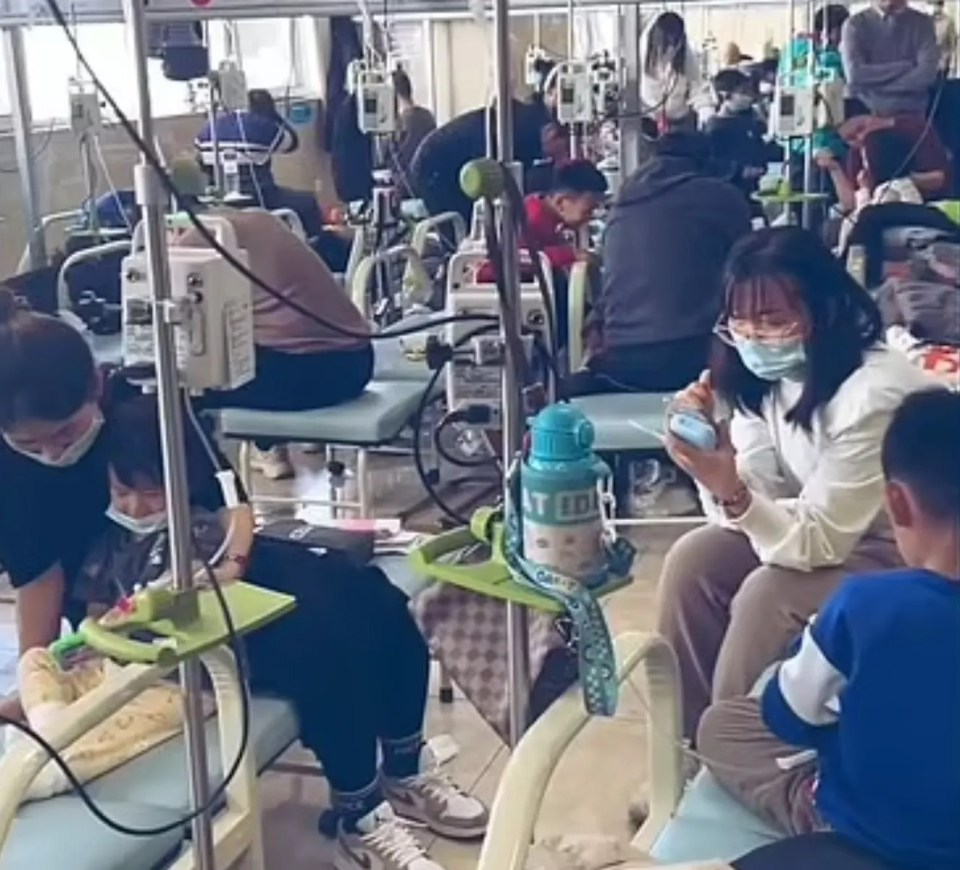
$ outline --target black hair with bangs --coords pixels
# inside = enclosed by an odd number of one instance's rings
[[[816,235],[797,226],[763,229],[744,237],[733,248],[728,258],[723,279],[724,297],[721,323],[734,314],[749,313],[764,285],[787,287],[797,293],[799,302],[810,322],[810,333],[805,345],[807,363],[802,394],[785,419],[810,432],[815,413],[831,400],[845,380],[863,363],[865,351],[882,339],[883,329],[881,314],[876,304]],[[775,384],[757,377],[745,367],[735,347],[716,342],[711,367],[712,382],[722,397],[735,407],[761,416],[763,400]],[[752,304],[746,293],[755,296]]]

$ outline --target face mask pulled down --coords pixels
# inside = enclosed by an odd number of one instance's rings
[[[121,512],[111,504],[106,511],[106,516],[112,521],[128,531],[138,536],[144,536],[164,530],[167,526],[167,514],[165,510],[142,517],[133,517]]]
[[[805,351],[802,339],[798,338],[777,342],[764,342],[751,339],[739,339],[735,340],[735,346],[745,367],[758,378],[769,381],[776,381],[797,375],[802,371],[806,361]]]

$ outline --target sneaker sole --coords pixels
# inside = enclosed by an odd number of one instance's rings
[[[392,804],[396,815],[406,820],[424,825],[433,833],[450,840],[476,840],[482,838],[487,832],[488,824],[486,820],[471,827],[448,825],[415,811],[411,811],[410,806]]]

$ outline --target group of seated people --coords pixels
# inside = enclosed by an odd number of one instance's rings
[[[667,453],[699,487],[707,523],[677,540],[666,557],[659,586],[658,629],[677,653],[682,686],[684,735],[722,784],[791,838],[733,862],[736,870],[954,870],[960,863],[960,671],[960,396],[938,388],[900,353],[885,346],[879,307],[816,233],[794,227],[752,229],[750,194],[765,158],[743,77],[722,79],[723,102],[704,134],[690,128],[689,117],[663,123],[651,157],[615,194],[600,256],[602,273],[586,331],[587,363],[565,383],[565,395],[613,391],[680,391],[671,408],[695,408],[717,426],[717,448],[704,452],[668,435]],[[440,870],[398,817],[414,820],[445,836],[474,838],[486,829],[487,809],[440,773],[422,738],[429,654],[402,596],[378,569],[339,566],[320,583],[300,582],[322,570],[320,557],[305,549],[281,570],[254,536],[250,505],[226,508],[201,433],[187,429],[186,448],[193,525],[212,554],[233,530],[216,574],[224,582],[241,577],[298,597],[297,610],[249,638],[251,686],[289,698],[297,706],[303,742],[323,763],[338,818],[337,870]],[[15,587],[21,650],[50,645],[66,619],[111,606],[136,580],[123,566],[165,538],[163,477],[156,402],[97,369],[83,336],[59,320],[24,309],[0,288],[0,560]],[[237,392],[207,396],[206,405],[288,410],[336,405],[362,394],[374,371],[371,332],[322,259],[267,211],[216,210],[230,221],[255,273],[284,299],[253,285],[257,378]],[[950,177],[943,160],[920,160],[933,138],[908,115],[854,117],[840,130],[845,155],[825,150],[818,157],[843,209],[935,198]],[[559,146],[545,189],[527,196],[521,243],[560,271],[592,257],[568,235],[582,230],[607,190],[603,175],[587,161],[562,159]],[[468,208],[449,172],[473,157],[485,110],[426,134],[411,158],[411,173],[432,211]],[[518,103],[518,158],[532,168],[557,129]],[[676,81],[693,75],[688,61],[677,62],[672,24],[648,44]],[[728,145],[743,133],[758,150],[731,173]],[[850,82],[873,96],[878,85],[857,63],[845,65]],[[0,705],[2,716],[20,716],[16,698]],[[175,243],[199,246],[203,239],[189,231]],[[671,88],[648,97],[673,107]],[[159,576],[169,568],[167,554],[149,567]],[[333,664],[303,669],[304,659]]]
[[[737,869],[952,870],[960,859],[960,764],[957,635],[960,614],[960,396],[938,386],[901,354],[885,346],[877,304],[815,235],[797,227],[749,231],[734,244],[725,262],[709,377],[699,375],[677,395],[671,408],[696,408],[717,426],[717,449],[702,451],[669,436],[666,450],[699,486],[708,523],[678,539],[665,559],[658,594],[658,630],[675,649],[680,669],[684,735],[723,785],[791,838],[733,862]],[[337,869],[359,870],[375,859],[396,870],[438,870],[398,816],[415,820],[446,836],[475,838],[486,828],[486,809],[440,774],[421,737],[427,682],[427,649],[401,595],[378,569],[325,564],[307,548],[283,563],[255,537],[249,505],[227,509],[213,477],[217,470],[195,430],[186,431],[192,524],[204,553],[217,551],[228,528],[233,530],[216,573],[221,582],[241,577],[298,597],[297,609],[247,641],[251,686],[292,699],[300,715],[302,740],[324,763],[338,817]],[[23,651],[53,642],[61,623],[110,606],[131,583],[164,574],[168,557],[139,559],[165,542],[165,506],[156,401],[97,369],[84,338],[65,322],[22,308],[3,290],[0,297],[0,557],[16,588],[19,639]],[[1,715],[19,716],[15,698],[6,700]],[[149,578],[129,571],[131,563],[147,567]],[[304,658],[327,664],[303,669]]]

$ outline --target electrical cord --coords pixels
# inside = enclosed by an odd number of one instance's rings
[[[469,460],[455,456],[449,452],[443,444],[441,436],[443,431],[451,424],[460,423],[469,423],[467,416],[461,408],[443,416],[434,429],[433,434],[433,442],[434,448],[440,457],[452,465],[462,468],[471,469],[482,467],[497,463],[498,459],[494,456],[483,456],[473,460]]]
[[[469,520],[448,504],[437,490],[425,467],[422,449],[421,438],[424,422],[424,416],[428,407],[440,397],[433,395],[437,384],[447,364],[453,362],[455,351],[477,336],[494,332],[498,327],[491,324],[470,330],[453,343],[451,356],[434,370],[422,394],[411,423],[414,434],[413,443],[413,456],[415,469],[422,485],[430,498],[448,518],[460,525],[469,525]]]
[[[499,320],[495,315],[454,315],[441,317],[406,327],[373,333],[347,329],[319,315],[287,297],[258,276],[221,244],[191,207],[181,209],[193,227],[208,246],[224,259],[237,273],[289,309],[337,334],[363,341],[385,340],[410,335],[453,322],[494,322]],[[117,118],[119,123],[156,175],[167,194],[182,203],[183,198],[150,145],[146,144],[130,120],[96,74],[71,31],[56,0],[44,0],[54,20],[63,31],[80,64]]]
[[[244,650],[229,605],[209,560],[202,559],[202,568],[216,597],[223,616],[229,646],[234,655],[241,698],[241,730],[238,751],[222,780],[212,791],[207,801],[200,807],[172,822],[160,826],[141,828],[130,826],[116,820],[100,808],[58,750],[53,747],[48,740],[25,723],[0,715],[0,724],[9,725],[40,746],[64,775],[87,809],[102,824],[124,835],[138,837],[155,837],[184,827],[201,816],[215,809],[220,799],[237,775],[250,741],[250,700],[247,688],[248,674]],[[193,426],[218,476],[229,470],[225,468],[212,445],[208,434],[196,416],[188,397],[185,393],[187,418]],[[191,534],[194,551],[199,552],[198,540]],[[227,541],[232,535],[233,521],[226,534]]]
[[[250,725],[250,711],[244,655],[229,606],[220,584],[208,562],[204,561],[204,565],[210,585],[217,597],[223,616],[228,636],[228,642],[234,654],[241,697],[241,738],[237,755],[219,785],[213,789],[205,804],[182,816],[175,821],[152,827],[133,827],[118,821],[101,809],[58,750],[44,737],[25,723],[0,715],[0,724],[11,726],[43,749],[57,768],[61,771],[89,812],[101,823],[121,834],[141,838],[155,837],[183,828],[201,816],[214,810],[238,772],[249,743]]]

